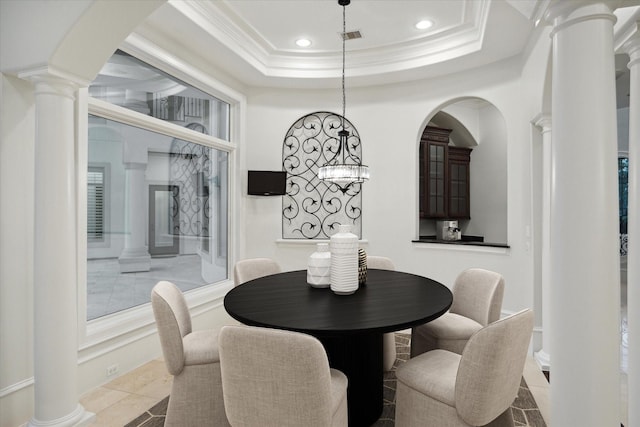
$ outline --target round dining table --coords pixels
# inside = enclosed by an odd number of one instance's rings
[[[306,283],[307,271],[302,270],[279,273],[252,280],[235,287],[225,295],[224,306],[230,316],[247,325],[282,329],[301,332],[314,336],[321,341],[327,353],[330,366],[343,372],[348,378],[347,396],[350,426],[370,426],[380,417],[383,407],[383,334],[405,329],[434,320],[446,312],[452,304],[452,293],[446,286],[434,280],[418,275],[397,271],[368,269],[365,283],[352,295],[337,295],[327,288],[315,288]]]

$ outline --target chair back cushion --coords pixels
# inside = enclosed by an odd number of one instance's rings
[[[499,319],[500,315],[504,292],[504,280],[501,274],[495,272],[478,268],[472,268],[464,271],[458,275],[453,287],[453,303],[449,311],[472,319],[484,326]]]
[[[266,328],[235,326],[226,326],[221,329],[219,337],[219,347],[225,410],[231,424],[241,426],[293,426],[330,426],[332,417],[331,376],[326,353],[321,343],[314,337],[300,333]]]
[[[268,258],[254,258],[252,259],[246,259],[237,262],[234,267],[234,276],[235,286],[257,278],[282,272],[281,268],[277,262]]]
[[[455,399],[457,412],[464,421],[473,426],[479,426],[487,424],[509,408],[517,395],[522,376],[533,327],[534,316],[532,309],[526,309],[513,315],[490,324],[474,334],[469,340],[462,354],[457,374],[455,388]]]
[[[367,255],[367,268],[387,270],[395,270],[395,266],[390,258],[381,256],[371,256]]]
[[[185,360],[183,342],[183,337],[192,332],[191,316],[187,305],[183,295],[179,288],[173,283],[166,281],[160,281],[154,287],[151,294],[151,302],[161,344],[166,366],[170,374],[175,375],[179,374],[183,370]]]

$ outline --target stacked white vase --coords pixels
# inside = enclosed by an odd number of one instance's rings
[[[358,237],[354,234],[350,232],[351,228],[349,225],[340,225],[337,233],[333,234],[330,238],[331,267],[330,282],[331,290],[335,293],[341,295],[346,295],[353,294],[358,288]]]
[[[320,288],[326,288],[330,286],[331,256],[328,243],[318,243],[317,246],[316,252],[312,253],[308,259],[307,278],[307,283],[313,287]]]

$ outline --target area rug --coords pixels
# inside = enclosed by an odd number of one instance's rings
[[[395,371],[397,366],[409,359],[410,334],[395,333],[397,358],[391,371],[385,373],[384,382],[384,407],[380,418],[372,427],[393,427],[395,423],[395,402],[396,382]],[[522,427],[546,427],[546,424],[523,377],[518,394],[511,408],[515,426]],[[167,397],[130,422],[124,427],[163,427],[169,397]]]

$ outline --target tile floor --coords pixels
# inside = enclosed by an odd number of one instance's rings
[[[121,427],[134,419],[160,401],[170,393],[172,377],[166,372],[165,364],[160,358],[150,362],[84,395],[80,400],[85,409],[96,414],[95,427]],[[549,418],[550,408],[548,396],[549,385],[533,358],[528,358],[525,368],[524,377],[545,421],[549,426]]]
[[[167,372],[164,362],[159,359],[150,362],[84,395],[80,400],[85,409],[96,414],[96,419],[92,427],[121,427],[138,416],[165,397],[170,393],[172,378]]]

